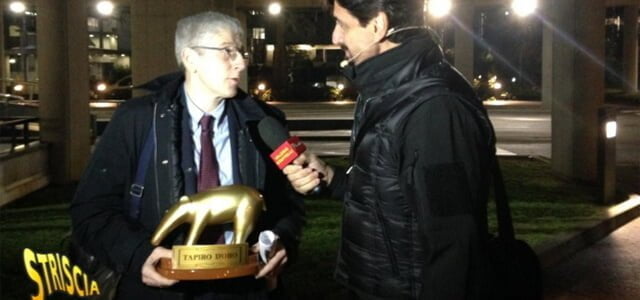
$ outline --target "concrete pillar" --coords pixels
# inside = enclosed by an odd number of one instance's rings
[[[553,65],[554,58],[553,53],[554,43],[554,31],[551,26],[552,18],[554,17],[553,10],[552,0],[546,0],[540,4],[542,5],[540,9],[543,21],[542,61],[541,65],[542,69],[541,76],[541,95],[542,107],[551,110],[553,97],[552,92],[554,91],[553,84],[554,82],[553,77],[554,63]]]
[[[454,35],[455,37],[455,66],[469,81],[473,81],[474,69],[474,49],[473,26],[475,7],[474,1],[464,0],[459,0],[455,9],[456,14],[454,17],[456,18]]]
[[[605,9],[604,2],[600,0],[548,0],[546,12],[542,17],[545,21],[544,52],[543,77],[551,77],[543,82],[543,96],[552,103],[552,169],[557,173],[564,176],[588,182],[595,182],[597,178],[597,144],[599,124],[598,119],[598,110],[603,102],[604,94],[604,27]]]
[[[634,93],[638,91],[638,13],[639,5],[624,6],[623,33],[623,62],[625,85],[625,89],[627,92]]]
[[[4,11],[6,6],[3,6],[0,10],[0,93],[6,93],[6,83],[5,81],[8,77],[8,72],[7,68],[8,62],[5,56],[5,38],[4,31],[5,33],[4,18]],[[0,4],[4,4],[2,1]]]
[[[285,38],[285,16],[281,13],[279,16],[271,17],[276,24],[276,30],[275,47],[273,57],[273,75],[274,81],[272,84],[274,92],[283,91],[287,85],[288,79],[287,56]],[[278,99],[282,95],[278,94],[273,95]]]
[[[90,150],[90,135],[88,81],[88,52],[87,5],[85,0],[39,0],[36,2],[38,11],[37,30],[37,51],[39,68],[39,97],[40,133],[42,141],[51,145],[50,152],[50,169],[53,182],[62,183],[78,180],[86,165]]]
[[[214,0],[214,10],[234,17],[237,17],[236,5],[236,1],[232,0]]]
[[[236,10],[236,17],[240,22],[245,33],[245,38],[243,42],[244,44],[244,48],[247,49],[249,48],[249,41],[252,33],[248,32],[247,21],[247,16],[246,11]],[[249,60],[246,56],[245,60],[246,70],[240,74],[240,83],[239,85],[242,90],[249,92],[248,87],[248,74]]]

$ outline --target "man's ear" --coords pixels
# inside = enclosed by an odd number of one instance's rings
[[[190,48],[184,48],[181,53],[181,57],[182,63],[184,67],[187,72],[191,72],[196,71],[197,61],[199,55],[196,51]]]
[[[386,36],[389,29],[389,20],[386,14],[386,13],[380,11],[370,22],[371,26],[373,26],[373,30],[375,39],[379,41],[382,41]]]

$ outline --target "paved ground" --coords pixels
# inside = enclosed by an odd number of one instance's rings
[[[568,260],[548,270],[545,274],[545,299],[554,300],[597,299],[636,300],[640,298],[640,218],[620,228],[604,239],[592,246],[579,252]]]

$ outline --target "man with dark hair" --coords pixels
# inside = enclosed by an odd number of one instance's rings
[[[115,295],[116,299],[272,299],[280,294],[277,281],[283,266],[295,256],[304,222],[303,201],[269,157],[270,151],[257,135],[257,122],[268,116],[284,122],[284,114],[277,109],[249,96],[238,88],[240,73],[246,68],[241,49],[244,38],[243,28],[237,19],[220,13],[209,11],[183,18],[178,22],[175,37],[175,54],[183,73],[161,77],[154,83],[145,86],[158,90],[152,94],[128,101],[118,108],[101,138],[76,192],[71,208],[74,239],[100,261],[122,274]],[[278,250],[256,276],[208,281],[178,281],[164,277],[155,269],[161,258],[171,258],[173,245],[184,244],[185,227],[180,227],[158,246],[152,245],[150,239],[166,211],[184,195],[190,195],[216,187],[239,184],[255,188],[262,194],[268,210],[261,214],[247,240],[251,244],[256,244],[259,232],[269,230],[278,236],[284,248]],[[211,244],[232,239],[219,231],[203,234],[199,244]],[[153,142],[147,165],[139,162],[149,136]],[[141,181],[137,183],[139,171],[146,172]],[[137,195],[138,205],[133,199]]]
[[[423,1],[413,0],[329,0],[336,23],[333,33],[333,43],[339,45],[346,53],[345,74],[359,90],[353,125],[350,156],[351,166],[346,170],[329,166],[312,154],[303,155],[284,170],[296,191],[306,193],[324,181],[332,195],[344,200],[342,236],[335,276],[338,281],[348,287],[355,299],[487,299],[489,280],[486,254],[487,229],[486,211],[491,164],[495,151],[495,138],[485,110],[468,83],[445,59],[429,30],[423,27]]]

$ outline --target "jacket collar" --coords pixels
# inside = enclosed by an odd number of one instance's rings
[[[178,105],[183,105],[183,88],[185,77],[183,73],[175,72],[177,73],[165,74],[143,85],[143,86],[152,87],[147,89],[159,93],[159,97],[154,97],[161,106],[167,107],[171,110],[175,110]],[[246,124],[247,122],[258,121],[266,116],[263,110],[257,105],[255,105],[254,100],[247,93],[239,88],[236,96],[225,101],[231,109],[236,115],[239,124]]]
[[[367,98],[371,96],[387,90],[392,89],[422,76],[423,71],[437,63],[443,61],[444,57],[441,48],[434,42],[434,38],[429,30],[425,29],[418,34],[407,40],[397,47],[369,59],[356,66],[350,65],[344,69],[345,76],[355,85],[362,97]]]
[[[255,100],[245,92],[239,89],[235,97],[228,99],[227,104],[231,111],[235,113],[237,118],[238,124],[247,126],[245,124],[252,122],[256,122],[262,119],[266,116],[265,112],[261,109],[259,105],[256,105]]]

